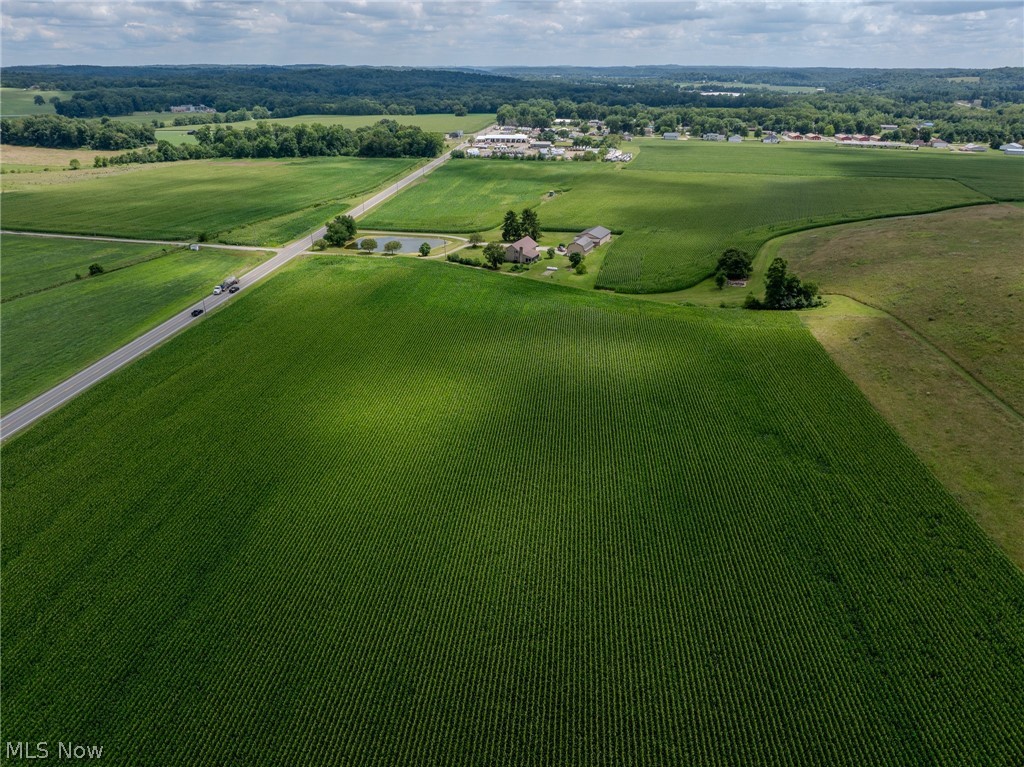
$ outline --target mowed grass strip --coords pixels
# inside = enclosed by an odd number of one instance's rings
[[[265,259],[268,253],[206,249],[196,252],[170,246],[96,242],[2,235],[0,269],[4,292],[0,313],[0,411],[6,413],[68,377],[202,297],[227,275],[244,273]],[[98,262],[107,272],[88,278],[88,265]]]
[[[915,178],[809,176],[640,170],[616,164],[464,160],[451,162],[414,187],[375,210],[365,220],[366,226],[380,229],[465,232],[489,230],[499,226],[506,210],[536,207],[544,230],[580,231],[600,224],[622,234],[611,243],[595,286],[623,292],[646,293],[688,288],[709,276],[720,253],[729,246],[755,251],[766,241],[784,232],[846,221],[928,211],[991,200],[961,183],[945,179]],[[775,147],[756,147],[755,151],[770,153]]]
[[[1024,583],[793,317],[687,310],[543,285],[440,263],[341,257],[314,259],[292,268],[99,386],[11,442],[4,450],[4,718],[7,731],[55,741],[61,732],[104,744],[112,762],[141,765],[288,764],[690,764],[969,765],[1013,762],[1024,734]]]
[[[130,168],[121,173],[76,178],[73,173],[62,176],[62,183],[42,184],[19,181],[6,184],[0,202],[5,229],[177,240],[197,239],[202,233],[212,240],[222,233],[233,232],[225,239],[235,244],[276,245],[303,234],[347,207],[346,199],[369,192],[414,167],[416,159],[318,158],[309,160],[219,160],[170,163]],[[263,230],[260,223],[280,217],[278,224]]]

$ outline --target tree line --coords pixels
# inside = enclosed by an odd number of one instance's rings
[[[0,134],[5,143],[23,146],[34,146],[61,149],[76,149],[84,147],[100,150],[117,150],[143,147],[156,141],[154,127],[112,120],[92,121],[75,120],[57,115],[42,115],[18,118],[0,118]]]
[[[260,121],[240,129],[230,126],[200,126],[195,133],[197,143],[176,145],[164,140],[158,141],[156,146],[132,151],[111,158],[97,157],[94,163],[97,167],[120,164],[158,162],[226,157],[239,158],[276,158],[330,156],[392,157],[435,157],[444,149],[444,138],[439,134],[425,131],[418,127],[401,125],[392,120],[382,120],[373,125],[355,129],[317,124],[282,125]]]
[[[55,102],[57,113],[71,117],[93,117],[131,114],[138,111],[165,111],[178,104],[207,104],[222,113],[261,106],[278,117],[302,114],[386,114],[495,112],[505,104],[519,104],[536,99],[609,109],[613,107],[778,108],[809,98],[886,95],[900,105],[977,99],[986,110],[1005,103],[1024,104],[1024,68],[923,70],[818,68],[806,69],[710,67],[565,68],[561,69],[505,68],[489,72],[362,67],[184,66],[158,67],[30,66],[3,68],[1,74],[6,86],[73,91],[73,96]],[[828,88],[825,94],[788,93],[767,89],[770,84]],[[741,89],[745,95],[738,98],[706,96],[699,91]],[[566,108],[556,109],[556,117],[570,117]]]

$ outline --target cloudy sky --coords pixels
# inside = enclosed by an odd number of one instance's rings
[[[724,0],[621,2],[577,0],[476,0],[472,2],[344,0],[130,0],[71,2],[64,0],[2,0],[2,65],[33,64],[303,63],[418,65],[424,66],[685,64],[865,67],[991,67],[1024,65],[1024,0],[777,0],[754,2]]]

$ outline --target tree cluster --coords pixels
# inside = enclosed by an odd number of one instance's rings
[[[734,248],[729,248],[720,256],[716,265],[715,280],[717,286],[720,290],[727,280],[744,280],[750,275],[752,267],[752,258],[747,252]]]
[[[540,236],[540,223],[536,212],[530,208],[525,208],[520,216],[513,210],[507,211],[502,224],[502,237],[505,242],[514,242],[524,237],[529,237],[537,241]]]
[[[76,149],[84,147],[100,150],[119,150],[146,146],[155,140],[154,127],[117,121],[89,121],[75,120],[57,115],[41,115],[18,118],[5,118],[0,121],[0,132],[5,143],[23,146],[33,146],[63,149]]]
[[[326,245],[333,247],[342,247],[354,238],[357,230],[356,223],[353,217],[346,215],[338,215],[334,219],[327,222],[327,230],[323,239]]]
[[[788,263],[780,257],[776,257],[769,266],[765,278],[765,292],[764,299],[760,301],[753,296],[748,296],[745,303],[746,308],[781,310],[800,309],[822,305],[822,300],[817,287],[814,283],[804,283],[796,275],[787,273]]]

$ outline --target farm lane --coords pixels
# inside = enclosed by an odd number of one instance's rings
[[[193,243],[185,241],[175,241],[123,238],[104,236],[97,236],[21,231],[0,229],[0,234],[59,239],[88,240],[121,243],[131,243],[161,245],[170,245],[184,247],[193,244],[198,244],[200,248],[211,248],[227,250],[237,250],[263,252],[278,252],[279,248],[264,246],[266,247],[222,244],[216,243]]]
[[[191,311],[204,308],[204,313],[216,309],[234,296],[224,293],[218,296],[209,296],[185,309],[170,319],[147,332],[0,419],[0,440],[4,440],[21,431],[119,369],[155,348],[202,317],[193,317]],[[327,230],[325,226],[277,250],[277,254],[240,277],[239,286],[244,289],[269,276],[309,248],[315,240],[324,236]],[[401,191],[450,159],[451,154],[449,150],[368,199],[349,212],[356,219]],[[255,248],[259,250],[275,250],[271,248]],[[465,147],[464,143],[455,148]]]

